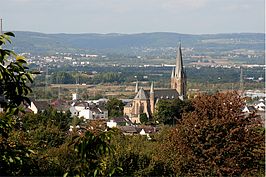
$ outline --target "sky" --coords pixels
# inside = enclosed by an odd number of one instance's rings
[[[189,34],[237,33],[244,32],[256,32],[265,33],[265,4],[264,0],[0,0],[0,16],[3,20],[3,31],[33,31],[47,33],[125,33],[129,34],[133,33],[152,32],[173,32]]]

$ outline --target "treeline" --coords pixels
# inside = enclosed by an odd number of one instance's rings
[[[142,81],[158,81],[168,83],[170,79],[171,69],[173,68],[163,67],[157,67],[135,68],[130,67],[126,68],[114,67],[82,67],[78,72],[74,71],[78,68],[63,68],[59,70],[51,69],[51,73],[49,78],[47,81],[52,84],[67,84],[84,83],[88,84],[111,83],[127,83],[132,82],[137,80]],[[188,82],[193,83],[219,84],[228,83],[240,83],[240,69],[236,68],[220,68],[204,67],[198,68],[190,67],[186,69]],[[262,82],[265,80],[264,76],[264,72],[263,68],[243,68],[243,79],[245,83],[253,83]],[[35,79],[35,84],[44,84],[46,81],[45,77],[45,73],[41,74],[43,75],[38,75]],[[262,80],[258,81],[261,76]],[[254,78],[253,80],[246,78]]]

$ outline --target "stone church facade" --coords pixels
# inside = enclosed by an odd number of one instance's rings
[[[148,118],[151,118],[155,111],[156,105],[156,104],[159,100],[172,99],[180,98],[181,99],[186,99],[187,94],[186,93],[186,74],[183,65],[182,53],[181,49],[181,45],[179,45],[177,52],[176,63],[176,67],[172,70],[171,79],[171,88],[160,89],[156,89],[155,90],[154,85],[153,81],[151,84],[150,90],[144,90],[143,88],[139,88],[138,85],[138,81],[136,84],[136,90],[135,88],[136,95],[132,101],[127,104],[124,108],[124,115],[128,116],[131,120],[133,122],[140,123],[140,115],[144,113],[146,114]]]

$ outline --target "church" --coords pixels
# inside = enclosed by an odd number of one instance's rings
[[[144,113],[146,114],[148,118],[151,118],[155,111],[156,105],[156,103],[160,100],[171,99],[175,99],[179,98],[183,100],[187,98],[186,89],[186,73],[183,66],[183,61],[182,56],[181,45],[179,45],[177,52],[176,63],[176,67],[172,69],[171,80],[171,88],[160,89],[156,89],[154,88],[154,84],[152,81],[151,85],[150,90],[144,90],[143,88],[139,88],[138,86],[138,82],[136,83],[136,87],[135,91],[136,95],[132,101],[127,104],[124,108],[124,115],[128,116],[131,121],[133,122],[140,123],[140,115]]]

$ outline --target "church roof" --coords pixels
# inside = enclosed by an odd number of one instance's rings
[[[132,101],[130,102],[129,102],[123,107],[132,107]]]
[[[179,98],[179,95],[177,91],[175,90],[177,89],[157,89],[159,90],[154,90],[154,94],[155,100],[158,99],[172,99]],[[146,98],[150,98],[150,90],[146,90],[144,91],[145,93]],[[137,97],[136,95],[135,99]]]
[[[177,89],[163,89],[161,90],[155,90],[155,99],[171,99],[178,98],[179,95],[177,91],[175,90]]]
[[[145,92],[143,88],[140,88],[137,94],[134,99],[145,99],[146,100],[148,98],[150,97],[147,97],[147,93]]]

